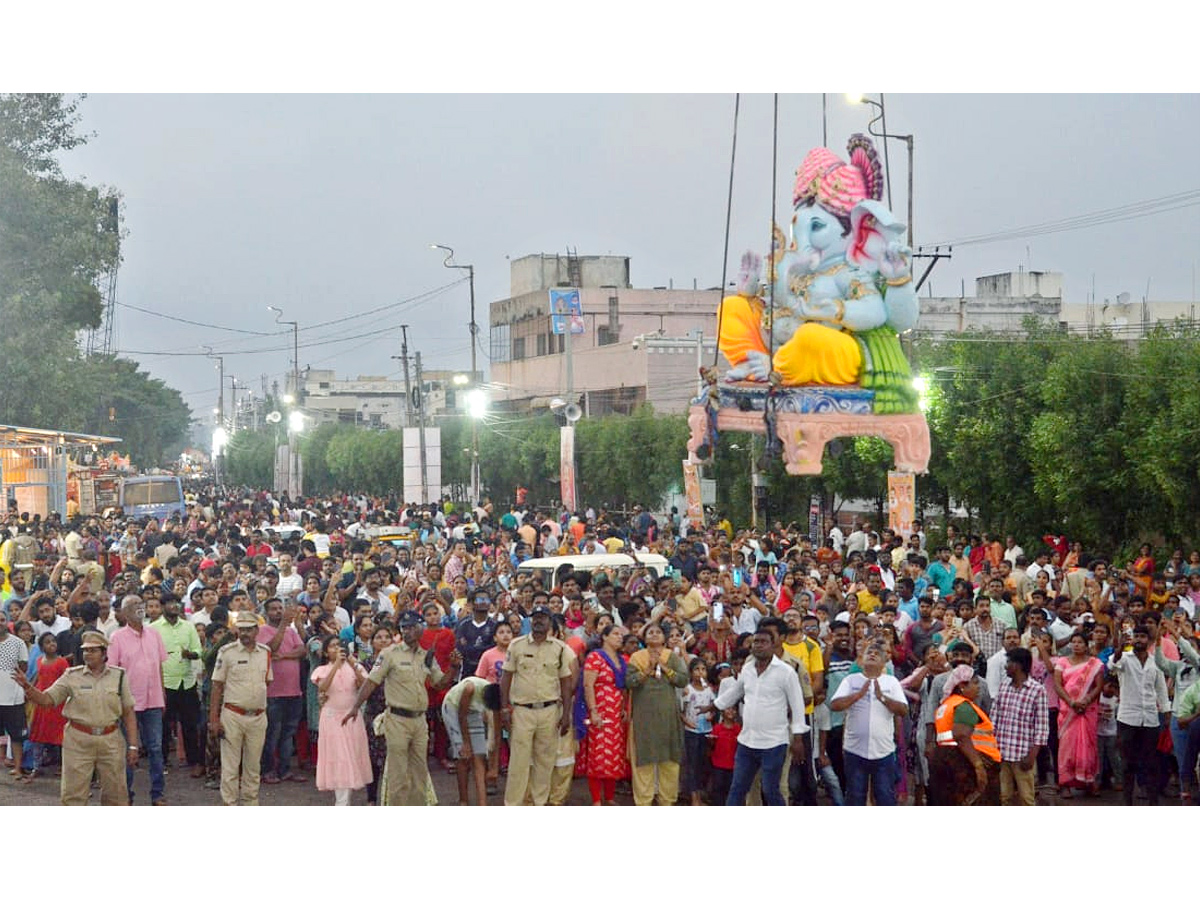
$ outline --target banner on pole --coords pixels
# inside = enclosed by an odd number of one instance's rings
[[[694,533],[702,530],[704,525],[704,514],[702,492],[702,488],[699,475],[699,466],[684,459],[683,466],[687,517],[689,521],[690,531]]]
[[[561,499],[562,504],[569,514],[574,513],[577,509],[574,434],[574,425],[567,425],[560,428],[560,477]]]
[[[565,334],[569,322],[570,334],[583,334],[585,330],[581,301],[581,295],[579,289],[560,290],[550,289],[549,294],[553,334],[560,335]]]
[[[889,527],[898,535],[906,537],[912,533],[915,511],[915,474],[911,472],[888,471],[888,495]]]

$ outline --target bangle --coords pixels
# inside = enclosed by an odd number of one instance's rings
[[[136,752],[140,752],[140,748],[136,746],[132,745],[128,745],[128,750]]]
[[[886,279],[886,285],[893,287],[897,287],[905,285],[912,281],[911,273],[904,277],[897,279]]]

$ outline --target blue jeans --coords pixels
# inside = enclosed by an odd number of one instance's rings
[[[151,801],[162,798],[165,788],[164,769],[164,759],[162,747],[163,708],[153,708],[136,712],[136,716],[140,746],[145,750],[149,761],[151,790]],[[133,787],[134,769],[127,766],[126,775],[129,803],[133,804],[134,794]]]
[[[1200,719],[1195,720],[1186,728],[1179,728],[1176,723],[1176,719],[1172,717],[1171,731],[1173,739],[1180,735],[1182,740],[1176,742],[1175,746],[1183,751],[1178,755],[1181,791],[1191,795],[1193,803],[1200,805],[1200,796],[1197,796],[1196,773],[1197,761],[1200,756]]]
[[[1186,749],[1188,730],[1179,726],[1177,717],[1172,713],[1169,728],[1172,740],[1173,752],[1177,763],[1181,781],[1181,791],[1182,789],[1182,777],[1184,770],[1184,761]]]
[[[879,759],[869,760],[845,750],[844,757],[847,781],[846,790],[846,806],[866,806],[868,779],[871,780],[875,806],[895,806],[898,770],[896,752]]]
[[[764,806],[785,806],[780,789],[780,781],[783,765],[787,755],[788,746],[783,744],[767,749],[753,749],[739,743],[736,752],[732,780],[726,803],[730,806],[743,806],[755,774],[761,769],[761,783],[764,796]]]
[[[301,696],[268,698],[267,709],[267,728],[261,763],[262,774],[275,774],[281,779],[289,776],[294,747],[294,737],[304,710],[304,698]]]
[[[820,779],[824,784],[832,805],[837,806],[841,806],[845,805],[845,801],[839,779],[832,765],[817,768]]]

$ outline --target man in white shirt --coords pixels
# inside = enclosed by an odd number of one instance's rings
[[[19,671],[24,675],[28,664],[28,648],[22,640],[10,633],[6,624],[0,624],[0,734],[7,734],[15,772],[20,775],[24,742],[28,738],[24,704],[26,699],[24,690],[14,679],[14,674]]]
[[[293,556],[289,553],[281,553],[278,558],[279,568],[279,580],[276,590],[276,597],[291,603],[303,589],[303,577],[293,569]]]
[[[1147,626],[1139,625],[1132,630],[1133,653],[1123,653],[1123,641],[1117,640],[1109,670],[1119,678],[1120,696],[1117,714],[1118,740],[1125,766],[1124,787],[1124,805],[1133,806],[1135,776],[1140,781],[1151,805],[1158,805],[1159,786],[1157,776],[1156,746],[1162,715],[1170,710],[1164,675],[1149,654],[1151,635]]]
[[[885,673],[887,652],[883,644],[876,642],[868,645],[863,655],[862,672],[849,674],[843,679],[829,704],[831,712],[846,712],[843,736],[843,753],[847,781],[846,804],[852,806],[866,806],[868,779],[872,783],[875,806],[896,806],[895,788],[898,774],[895,739],[895,716],[903,716],[908,710],[907,699],[897,679]]]
[[[833,542],[833,548],[837,553],[841,554],[845,540],[845,536],[841,529],[835,524],[830,530],[828,536]]]
[[[1017,558],[1021,556],[1025,555],[1024,550],[1016,542],[1015,537],[1009,534],[1006,538],[1006,547],[1003,556],[1015,568],[1017,564]],[[1033,577],[1031,573],[1030,577]]]
[[[780,806],[785,804],[779,787],[782,770],[790,742],[793,763],[804,764],[806,757],[806,747],[802,735],[809,731],[799,679],[791,667],[774,654],[774,634],[766,628],[755,632],[751,645],[752,659],[747,661],[737,679],[726,679],[712,709],[723,711],[743,701],[743,727],[739,736],[732,779],[726,805],[742,806],[755,776],[760,769],[765,805]]]
[[[1006,669],[1008,661],[1008,650],[1021,646],[1021,634],[1016,628],[1005,628],[1002,640],[1002,648],[986,660],[986,680],[989,696],[994,697],[998,696],[1000,686],[1006,676]]]
[[[869,536],[866,530],[867,526],[863,521],[856,524],[855,529],[846,539],[845,544],[845,557],[854,552],[864,553],[868,546]]]
[[[1031,583],[1036,584],[1038,573],[1045,570],[1052,581],[1056,573],[1050,563],[1050,555],[1048,550],[1042,549],[1036,553],[1034,563],[1026,568],[1026,575]],[[1016,568],[1016,561],[1012,563]]]
[[[357,593],[356,599],[364,599],[370,602],[375,615],[393,615],[395,611],[395,596],[399,594],[399,589],[390,584],[384,584],[378,569],[373,568],[365,572],[364,579],[364,584]]]
[[[31,621],[35,642],[48,632],[57,635],[71,629],[71,621],[68,617],[57,614],[54,600],[49,596],[43,596],[35,602],[35,612],[36,618]]]

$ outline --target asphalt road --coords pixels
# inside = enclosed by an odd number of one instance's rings
[[[4,769],[0,774],[0,806],[51,806],[59,804],[59,780],[53,777],[40,777],[28,784],[15,784],[9,776],[11,769]],[[167,770],[165,798],[171,806],[220,806],[220,799],[218,790],[204,788],[204,779],[191,779],[188,768],[177,765]],[[260,804],[264,806],[296,806],[333,805],[333,794],[316,790],[312,771],[306,771],[307,783],[288,782],[277,785],[262,785],[260,792]],[[1094,799],[1085,797],[1062,802],[1052,790],[1042,789],[1038,795],[1038,805],[1053,806],[1120,806],[1121,798],[1118,793],[1109,791]],[[431,772],[441,805],[455,805],[457,801],[457,786],[454,776],[446,774],[438,765]],[[135,805],[149,805],[149,782],[147,765],[143,759],[135,775]],[[586,780],[577,777],[573,783],[568,805],[588,805],[590,801]],[[633,805],[631,794],[619,792],[616,797],[617,806]],[[366,805],[366,791],[356,791],[352,799],[352,805]],[[489,797],[489,803],[501,805],[504,781],[502,777],[499,794]],[[90,804],[99,806],[99,791],[94,789]],[[1163,799],[1163,805],[1179,805],[1178,799]],[[822,794],[820,803],[827,804],[827,800]]]

